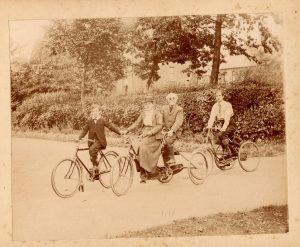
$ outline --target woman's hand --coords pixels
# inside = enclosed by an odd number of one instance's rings
[[[128,132],[128,130],[122,130],[120,131],[121,135],[126,135]]]
[[[174,132],[173,129],[171,129],[167,132],[167,136],[170,137],[172,136]]]

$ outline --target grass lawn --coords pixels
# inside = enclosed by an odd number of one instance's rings
[[[277,206],[265,206],[251,211],[232,213],[220,213],[211,215],[204,217],[194,217],[181,220],[177,220],[170,224],[162,225],[139,231],[126,232],[115,237],[119,238],[131,238],[170,237],[185,237],[211,235],[233,235],[256,234],[267,234],[284,233],[288,232],[288,209],[287,205]]]

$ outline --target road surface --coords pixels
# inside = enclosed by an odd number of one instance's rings
[[[131,230],[139,230],[162,224],[170,223],[174,220],[223,212],[231,212],[249,210],[266,205],[275,204],[279,205],[287,204],[287,182],[286,159],[285,155],[273,157],[262,158],[259,169],[252,173],[246,173],[236,164],[232,170],[226,171],[220,171],[215,167],[203,185],[195,185],[189,180],[186,169],[174,176],[170,183],[162,184],[157,181],[150,181],[145,184],[140,184],[138,173],[134,173],[134,181],[132,187],[126,196],[118,197],[114,195],[110,189],[103,188],[98,181],[90,182],[84,179],[85,187],[85,192],[78,192],[73,197],[65,199],[60,198],[53,192],[50,181],[52,169],[57,162],[67,157],[73,158],[75,145],[69,142],[60,142],[36,139],[12,138],[12,193],[13,215],[13,240],[48,240],[71,239],[106,238]],[[121,154],[126,154],[126,148],[108,148],[116,151]],[[85,161],[89,162],[88,153],[81,154]]]

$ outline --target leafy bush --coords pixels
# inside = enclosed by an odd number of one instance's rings
[[[275,139],[280,140],[284,140],[285,136],[285,124],[283,94],[283,90],[282,85],[268,85],[260,86],[251,83],[247,84],[236,84],[229,86],[223,86],[224,99],[232,103],[234,111],[234,116],[233,118],[237,125],[237,131],[242,137],[266,140]],[[81,109],[79,96],[61,92],[55,93],[39,94],[31,98],[24,101],[13,114],[13,122],[15,126],[26,127],[31,129],[50,128],[71,128],[76,130],[81,129],[86,118]],[[178,93],[179,97],[179,103],[184,109],[185,118],[183,126],[183,135],[196,134],[200,132],[207,124],[211,108],[215,101],[214,90],[210,88],[203,88],[202,90],[194,92],[184,92]],[[90,103],[97,103],[102,106],[104,116],[120,127],[127,127],[135,121],[139,115],[144,95],[112,97],[105,98],[101,97],[86,99]],[[158,105],[166,104],[165,99],[166,94],[155,94],[155,100]]]
[[[81,128],[85,120],[85,118],[80,106],[79,98],[78,96],[63,92],[56,92],[54,93],[38,94],[24,101],[22,105],[17,108],[12,114],[13,124],[20,127],[26,127],[30,129],[51,128],[56,127],[60,128],[69,127],[76,129]]]

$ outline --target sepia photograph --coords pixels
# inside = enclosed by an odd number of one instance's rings
[[[272,13],[241,12],[231,13],[188,15],[84,18],[29,19],[9,20],[10,97],[11,125],[11,177],[12,239],[18,241],[55,240],[195,237],[239,235],[285,234],[289,233],[289,219],[286,130],[283,24],[283,16]]]
[[[35,0],[3,0],[0,4],[0,137],[0,246],[51,246],[60,247],[133,246],[299,246],[300,210],[299,177],[299,88],[299,38],[300,6],[297,0],[288,0],[284,3],[279,0],[196,0],[138,0],[55,0],[39,2]]]

